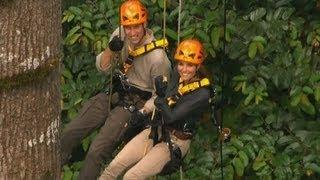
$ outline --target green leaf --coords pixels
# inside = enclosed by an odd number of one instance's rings
[[[79,38],[81,35],[81,33],[77,33],[75,34],[74,34],[70,37],[66,43],[69,45],[73,45]]]
[[[82,147],[85,152],[88,152],[86,151],[90,148],[89,147],[91,140],[90,136],[86,137],[86,138],[82,140]]]
[[[264,8],[259,8],[254,11],[250,13],[250,20],[253,21],[259,20],[261,18],[266,14],[266,9]]]
[[[62,23],[65,23],[70,16],[72,14],[67,14],[63,16]]]
[[[314,83],[320,81],[320,74],[312,74],[309,80],[310,83]]]
[[[89,45],[89,41],[87,37],[86,36],[82,36],[81,39],[82,44],[87,48]]]
[[[252,92],[250,92],[248,96],[246,98],[244,102],[244,105],[248,105],[255,96],[256,95]]]
[[[247,79],[248,78],[244,75],[239,75],[235,76],[231,79],[234,81],[246,81]]]
[[[239,156],[245,168],[248,164],[249,160],[245,152],[243,151],[239,151]]]
[[[266,41],[264,37],[262,36],[255,36],[252,41],[261,42],[259,43],[266,44]]]
[[[276,3],[276,7],[287,5],[289,5],[289,3],[293,0],[278,0]]]
[[[176,32],[169,28],[166,28],[166,35],[173,39],[173,40],[177,41],[178,37]]]
[[[265,161],[254,161],[253,166],[252,165],[253,170],[257,171],[261,168],[267,165]]]
[[[72,5],[69,9],[70,11],[76,15],[79,15],[77,16],[81,15],[82,11],[80,8],[73,6]]]
[[[247,134],[244,134],[240,136],[240,139],[248,142],[248,141],[252,141],[255,139],[253,137]]]
[[[264,47],[262,43],[258,42],[256,42],[256,45],[259,52],[259,54],[263,54],[264,52]]]
[[[257,43],[255,42],[251,42],[249,46],[248,56],[252,59],[256,56],[257,50]]]
[[[195,32],[195,28],[193,27],[189,27],[191,28],[188,28],[184,30],[180,33],[180,37],[183,38],[192,34]]]
[[[95,36],[94,35],[91,31],[92,30],[90,30],[86,28],[85,27],[82,31],[88,38],[94,41],[95,40]]]
[[[200,40],[204,42],[210,39],[210,38],[205,31],[198,29],[198,31],[197,29],[195,33],[200,39]]]
[[[243,142],[242,142],[238,139],[234,137],[232,138],[231,139],[231,144],[235,146],[237,149],[241,150],[242,149],[244,145]]]
[[[317,156],[317,155],[314,154],[310,154],[304,157],[303,158],[303,162],[305,163],[310,162],[316,160]]]
[[[223,156],[227,155],[231,155],[229,154],[234,155],[237,153],[237,149],[233,146],[228,146],[224,149],[223,154]]]
[[[78,114],[75,108],[73,107],[69,109],[68,112],[68,118],[71,120],[73,120],[77,115]]]
[[[283,136],[279,138],[277,142],[280,146],[283,145],[288,144],[292,142],[293,142],[293,138],[290,136]]]
[[[280,15],[283,9],[282,7],[281,7],[277,9],[274,13],[273,17],[275,20],[278,19],[278,18]]]
[[[233,163],[235,170],[236,174],[241,177],[242,175],[243,177],[244,170],[244,166],[242,162],[239,158],[235,158],[233,161]]]
[[[96,44],[96,49],[99,54],[102,50],[102,42],[101,41],[97,41]]]
[[[62,75],[68,79],[71,80],[73,79],[73,75],[72,74],[69,70],[65,68],[62,72]]]
[[[211,38],[212,46],[213,44],[214,48],[217,48],[219,46],[219,42],[220,34],[221,32],[219,27],[215,27],[211,32]]]
[[[299,150],[301,146],[300,145],[298,142],[293,142],[293,143],[286,147],[286,148],[284,152],[288,152],[287,153],[292,151],[290,150],[297,150],[299,147]]]
[[[276,122],[276,116],[273,114],[271,114],[267,116],[265,120],[267,124],[272,124],[270,123]]]
[[[107,23],[105,19],[99,19],[96,23],[95,25],[97,29],[101,28],[101,26]]]
[[[102,12],[106,11],[106,3],[104,1],[100,1],[99,6],[99,11]]]
[[[79,171],[75,171],[77,172],[74,172],[72,180],[77,180],[79,175]]]
[[[265,81],[264,78],[258,77],[257,79],[260,84],[261,84],[264,89],[267,89],[267,86]]]
[[[294,13],[295,9],[293,8],[287,8],[282,15],[282,19],[284,20],[288,20],[293,13]]]
[[[250,157],[250,159],[254,160],[256,156],[253,148],[250,144],[248,144],[244,147],[243,151],[246,153],[247,157]]]
[[[164,0],[158,0],[157,3],[158,1],[158,5],[162,10],[164,7]]]
[[[300,103],[302,95],[301,91],[300,93],[297,94],[292,97],[291,98],[291,103],[290,101],[291,106],[296,106]]]
[[[75,15],[74,14],[70,14],[72,15],[68,16],[67,22],[70,22],[74,19]]]
[[[320,166],[314,163],[312,163],[308,165],[307,168],[309,168],[315,172],[319,173],[320,175]]]
[[[84,21],[80,24],[84,27],[90,29],[92,28],[91,23],[88,21]]]
[[[295,94],[301,93],[302,88],[300,87],[302,86],[295,86],[290,90],[290,94],[289,95],[291,96]]]
[[[84,161],[79,161],[72,164],[72,169],[78,171],[80,170],[84,163]]]
[[[79,30],[80,30],[81,27],[77,25],[78,26],[73,27],[72,29],[68,31],[67,38],[72,36],[74,34]]]
[[[315,113],[315,106],[314,108],[313,104],[311,104],[308,97],[306,97],[308,96],[302,93],[301,97],[300,108],[305,112],[310,115],[314,115]]]
[[[233,180],[234,174],[234,169],[232,165],[231,164],[225,167],[225,173],[224,176],[225,174],[225,179],[228,180]]]
[[[266,137],[268,136],[262,136],[258,139],[261,144],[263,143],[267,146],[269,147],[273,146],[273,142],[271,142],[271,140]]]
[[[76,105],[81,102],[82,102],[83,99],[80,97],[79,97],[75,100],[74,105]]]
[[[307,93],[308,94],[313,94],[313,90],[308,86],[304,86],[303,88],[303,92]]]
[[[102,48],[105,49],[108,45],[109,41],[107,37],[105,36],[103,37],[102,38]]]
[[[261,135],[260,131],[256,130],[252,130],[252,129],[247,132],[253,135],[256,136],[257,136]]]
[[[65,165],[63,168],[64,169],[63,178],[61,179],[66,180],[71,180],[73,175],[73,174],[69,167]]]
[[[320,86],[316,86],[314,89],[314,93],[315,99],[317,102],[320,102]]]

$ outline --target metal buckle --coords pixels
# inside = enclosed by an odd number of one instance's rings
[[[133,105],[127,105],[129,106],[124,106],[124,110],[125,109],[132,113],[136,110],[136,107]]]

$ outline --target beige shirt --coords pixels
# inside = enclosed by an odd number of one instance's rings
[[[155,93],[154,78],[160,75],[165,75],[163,76],[169,77],[170,72],[171,68],[171,64],[164,50],[159,48],[134,58],[133,62],[133,66],[128,69],[127,73],[127,77],[131,85],[136,87],[144,91],[152,92],[153,96],[146,102],[143,108],[148,112],[151,112],[155,107],[153,102],[156,96]],[[121,52],[122,58],[113,58],[113,61],[119,61],[121,65],[128,56],[128,51],[130,44],[128,40],[125,36],[122,29],[121,37],[124,41],[124,47]],[[151,30],[147,28],[146,34],[143,40],[142,46],[149,43],[155,39]],[[99,71],[103,72],[107,72],[111,66],[105,70],[102,69],[100,65],[101,58],[102,52],[96,58],[96,66]],[[110,39],[115,36],[119,34],[119,27],[112,34]]]

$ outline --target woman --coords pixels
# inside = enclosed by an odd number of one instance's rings
[[[191,39],[180,42],[175,54],[175,59],[177,63],[176,69],[171,76],[171,80],[163,98],[158,91],[158,96],[155,100],[155,104],[161,118],[153,118],[152,128],[147,128],[130,141],[107,167],[99,179],[102,180],[116,179],[126,168],[133,166],[124,175],[123,179],[145,179],[161,172],[163,168],[168,166],[168,161],[173,162],[177,157],[180,161],[187,152],[189,148],[191,140],[196,130],[196,122],[200,119],[203,112],[209,105],[210,94],[209,85],[209,81],[200,70],[201,65],[204,59],[204,50],[202,45],[198,40]]]

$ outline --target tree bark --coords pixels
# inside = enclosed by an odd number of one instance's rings
[[[0,2],[0,179],[60,179],[60,155],[59,151],[60,147],[59,137],[60,121],[60,86],[59,67],[61,56],[61,0],[2,0]]]

